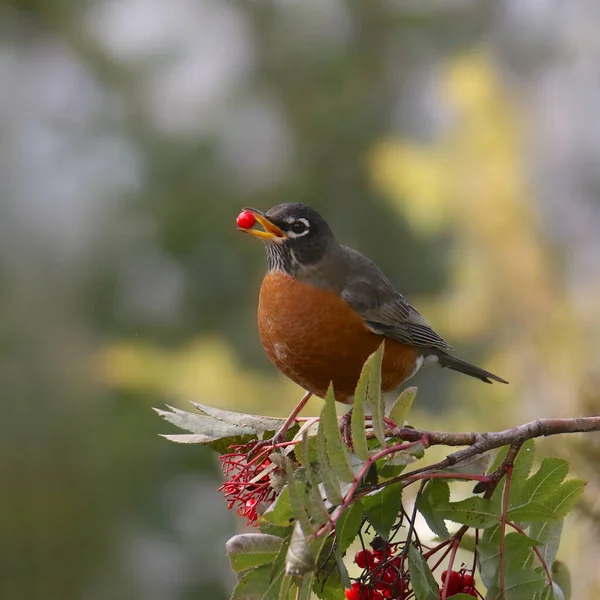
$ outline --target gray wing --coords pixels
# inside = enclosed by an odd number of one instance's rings
[[[340,295],[353,309],[361,315],[370,329],[374,332],[394,339],[400,342],[416,346],[437,348],[443,350],[453,349],[442,337],[438,335],[407,299],[394,289],[391,283],[378,267],[366,257],[349,248],[344,247],[348,267],[345,274],[344,282]]]

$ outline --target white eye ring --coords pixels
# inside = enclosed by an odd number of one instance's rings
[[[288,231],[287,230],[287,235],[291,238],[296,238],[304,236],[308,234],[310,230],[310,224],[308,220],[304,218],[298,218],[293,221]],[[292,228],[296,223],[301,223],[306,227],[302,231],[298,232],[294,232]]]

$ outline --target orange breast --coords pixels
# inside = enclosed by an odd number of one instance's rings
[[[269,358],[286,376],[305,389],[323,398],[331,381],[337,398],[341,402],[351,403],[362,366],[370,354],[378,348],[384,338],[370,331],[360,316],[343,300],[332,291],[320,290],[301,282],[279,271],[272,271],[267,274],[262,284],[259,301],[258,322],[261,341]],[[416,371],[420,353],[417,348],[386,338],[382,375],[382,386],[385,392],[396,388]]]

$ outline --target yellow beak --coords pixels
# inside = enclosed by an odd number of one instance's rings
[[[263,227],[264,231],[257,229],[249,229],[237,228],[241,231],[259,239],[281,243],[286,237],[285,233],[277,226],[268,219],[262,211],[252,208],[245,208],[242,210],[252,213],[255,217],[258,223]]]

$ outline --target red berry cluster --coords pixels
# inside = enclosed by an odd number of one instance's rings
[[[232,509],[236,504],[238,514],[247,518],[247,524],[256,524],[262,503],[268,504],[276,498],[276,492],[271,486],[269,474],[264,472],[271,464],[265,453],[252,457],[243,452],[238,452],[220,456],[225,476],[229,478],[218,490],[223,491],[228,503],[228,508]]]
[[[449,598],[455,594],[462,593],[477,598],[478,594],[475,589],[473,576],[465,571],[467,570],[463,568],[458,571],[444,571],[441,576],[442,581],[444,585],[440,590],[440,597],[442,597],[444,587],[447,586],[447,592],[446,597]]]
[[[356,565],[364,571],[359,581],[353,583],[350,589],[345,589],[346,600],[372,600],[395,599],[402,600],[409,595],[409,576],[404,567],[404,556],[394,556],[394,552],[397,545],[393,544],[388,544],[380,538],[375,538],[372,543],[373,551],[366,549],[358,552],[354,558]]]

